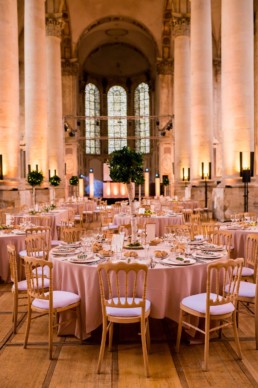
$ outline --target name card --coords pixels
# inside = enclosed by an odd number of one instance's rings
[[[152,223],[147,223],[145,227],[146,231],[146,243],[148,243],[152,240],[155,239],[156,228],[156,224]]]
[[[124,234],[113,234],[112,238],[111,247],[112,251],[115,252],[121,252],[123,248],[124,242]]]

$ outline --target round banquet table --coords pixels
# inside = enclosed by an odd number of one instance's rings
[[[7,253],[7,246],[8,244],[12,244],[15,246],[17,254],[20,251],[25,249],[25,234],[26,233],[17,235],[13,233],[8,233],[8,234],[0,232],[0,277],[3,281],[8,282],[10,279],[10,272],[9,261]],[[19,255],[17,255],[17,260],[18,260],[17,264],[19,269]]]
[[[153,269],[149,269],[148,276],[147,297],[151,302],[151,317],[161,319],[166,317],[177,322],[179,317],[180,301],[187,296],[205,291],[206,287],[206,275],[207,263],[195,263],[197,264],[186,266],[175,266],[171,267],[158,264]],[[50,260],[54,262],[53,273],[54,289],[74,292],[80,295],[81,299],[81,312],[83,331],[83,338],[88,338],[91,332],[101,325],[102,319],[99,285],[97,270],[97,265],[92,265],[72,263],[63,257],[54,257],[50,251]],[[79,329],[74,318],[69,324],[62,326],[59,333],[66,335],[71,334],[79,337]],[[139,255],[144,255],[144,251],[138,251]],[[163,249],[156,247],[152,249]]]
[[[222,227],[220,228],[224,230],[228,230],[232,233],[233,237],[233,238],[234,258],[240,257],[244,258],[245,256],[245,245],[248,233],[249,234],[254,234],[258,233],[258,227],[240,228],[242,227],[237,228],[228,226],[230,227]]]
[[[154,215],[147,218],[145,219],[149,222],[154,223],[156,224],[155,233],[156,237],[161,237],[163,236],[165,231],[165,227],[169,225],[179,224],[183,224],[184,222],[184,218],[182,214],[178,214],[173,216],[169,215],[155,216]],[[123,225],[130,224],[131,219],[130,215],[119,214],[115,214],[117,215],[114,215],[114,224],[120,226],[118,225]]]

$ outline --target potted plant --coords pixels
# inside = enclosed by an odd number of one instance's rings
[[[133,191],[133,183],[140,182],[143,178],[143,157],[141,153],[138,153],[128,147],[124,147],[120,150],[113,151],[110,157],[108,162],[110,169],[110,176],[113,181],[125,183],[127,186],[128,196],[131,212],[132,239],[133,244],[136,240],[137,230],[136,223],[134,218]]]
[[[32,187],[32,197],[33,207],[35,207],[36,199],[36,195],[35,186],[40,185],[43,181],[44,177],[42,172],[41,171],[33,170],[29,172],[27,176],[27,181]]]

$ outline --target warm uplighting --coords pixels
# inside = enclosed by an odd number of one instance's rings
[[[208,163],[208,165],[204,165],[206,164],[203,162],[201,164],[201,179],[208,180],[206,179],[211,179],[211,162]]]
[[[3,180],[3,158],[1,154],[0,157],[0,180]]]
[[[80,177],[79,180],[79,197],[82,198],[84,197],[84,181],[83,177]]]
[[[150,169],[146,168],[144,174],[144,193],[145,197],[149,197],[149,170]]]
[[[156,173],[155,176],[155,196],[158,197],[160,196],[160,178],[158,173]]]
[[[89,173],[89,197],[92,198],[94,197],[94,175],[93,170],[94,169],[90,168]]]
[[[182,171],[182,180],[185,181],[190,181],[190,168],[184,168],[183,166]]]

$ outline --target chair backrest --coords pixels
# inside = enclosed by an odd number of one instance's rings
[[[106,307],[128,308],[135,307],[142,307],[144,312],[145,307],[147,282],[148,267],[144,264],[119,262],[115,263],[109,262],[108,263],[98,264],[98,271],[102,307],[102,311],[106,316]],[[135,298],[141,298],[140,302],[136,301]]]
[[[18,279],[18,272],[17,259],[17,255],[15,246],[11,244],[7,244],[7,253],[9,261],[10,268],[11,280],[14,284],[15,289],[17,289]]]
[[[194,215],[194,213],[190,215],[190,223],[200,224],[201,220],[201,218],[200,213],[195,213]]]
[[[165,226],[165,233],[171,233],[177,235],[190,235],[191,230],[190,225],[180,224],[176,224],[172,225],[169,225]]]
[[[34,227],[26,228],[26,236],[28,236],[34,234],[34,235],[37,234],[39,235],[40,234],[44,235],[46,243],[49,249],[51,248],[51,231],[50,226],[36,226]],[[51,218],[50,216],[49,218]]]
[[[258,254],[258,234],[253,234],[248,234],[247,237],[245,247],[245,265],[254,269],[254,280],[256,277],[257,268]]]
[[[206,311],[209,315],[210,307],[215,306],[221,305],[232,302],[236,307],[238,293],[244,259],[242,258],[234,259],[219,260],[208,265],[207,270],[207,276],[206,291],[207,295],[206,304]],[[216,294],[215,298],[211,297],[211,293]]]
[[[25,245],[28,257],[29,256],[31,256],[39,258],[48,259],[48,256],[50,248],[48,242],[44,233],[39,233],[41,234],[33,234],[26,236],[25,241]]]
[[[26,279],[27,281],[27,291],[28,295],[29,303],[35,298],[49,301],[49,308],[52,309],[53,305],[53,286],[52,275],[53,263],[45,260],[26,256],[24,258]]]
[[[183,209],[182,212],[184,216],[184,221],[187,223],[189,223],[191,219],[191,217],[193,214],[193,210],[191,209]]]
[[[211,238],[212,243],[219,245],[223,245],[225,246],[227,251],[230,252],[232,245],[233,236],[231,232],[229,231],[221,230],[217,230],[212,233]]]
[[[61,231],[61,239],[64,241],[68,243],[71,243],[79,241],[81,237],[84,232],[84,230],[80,228],[74,227],[63,227]]]

